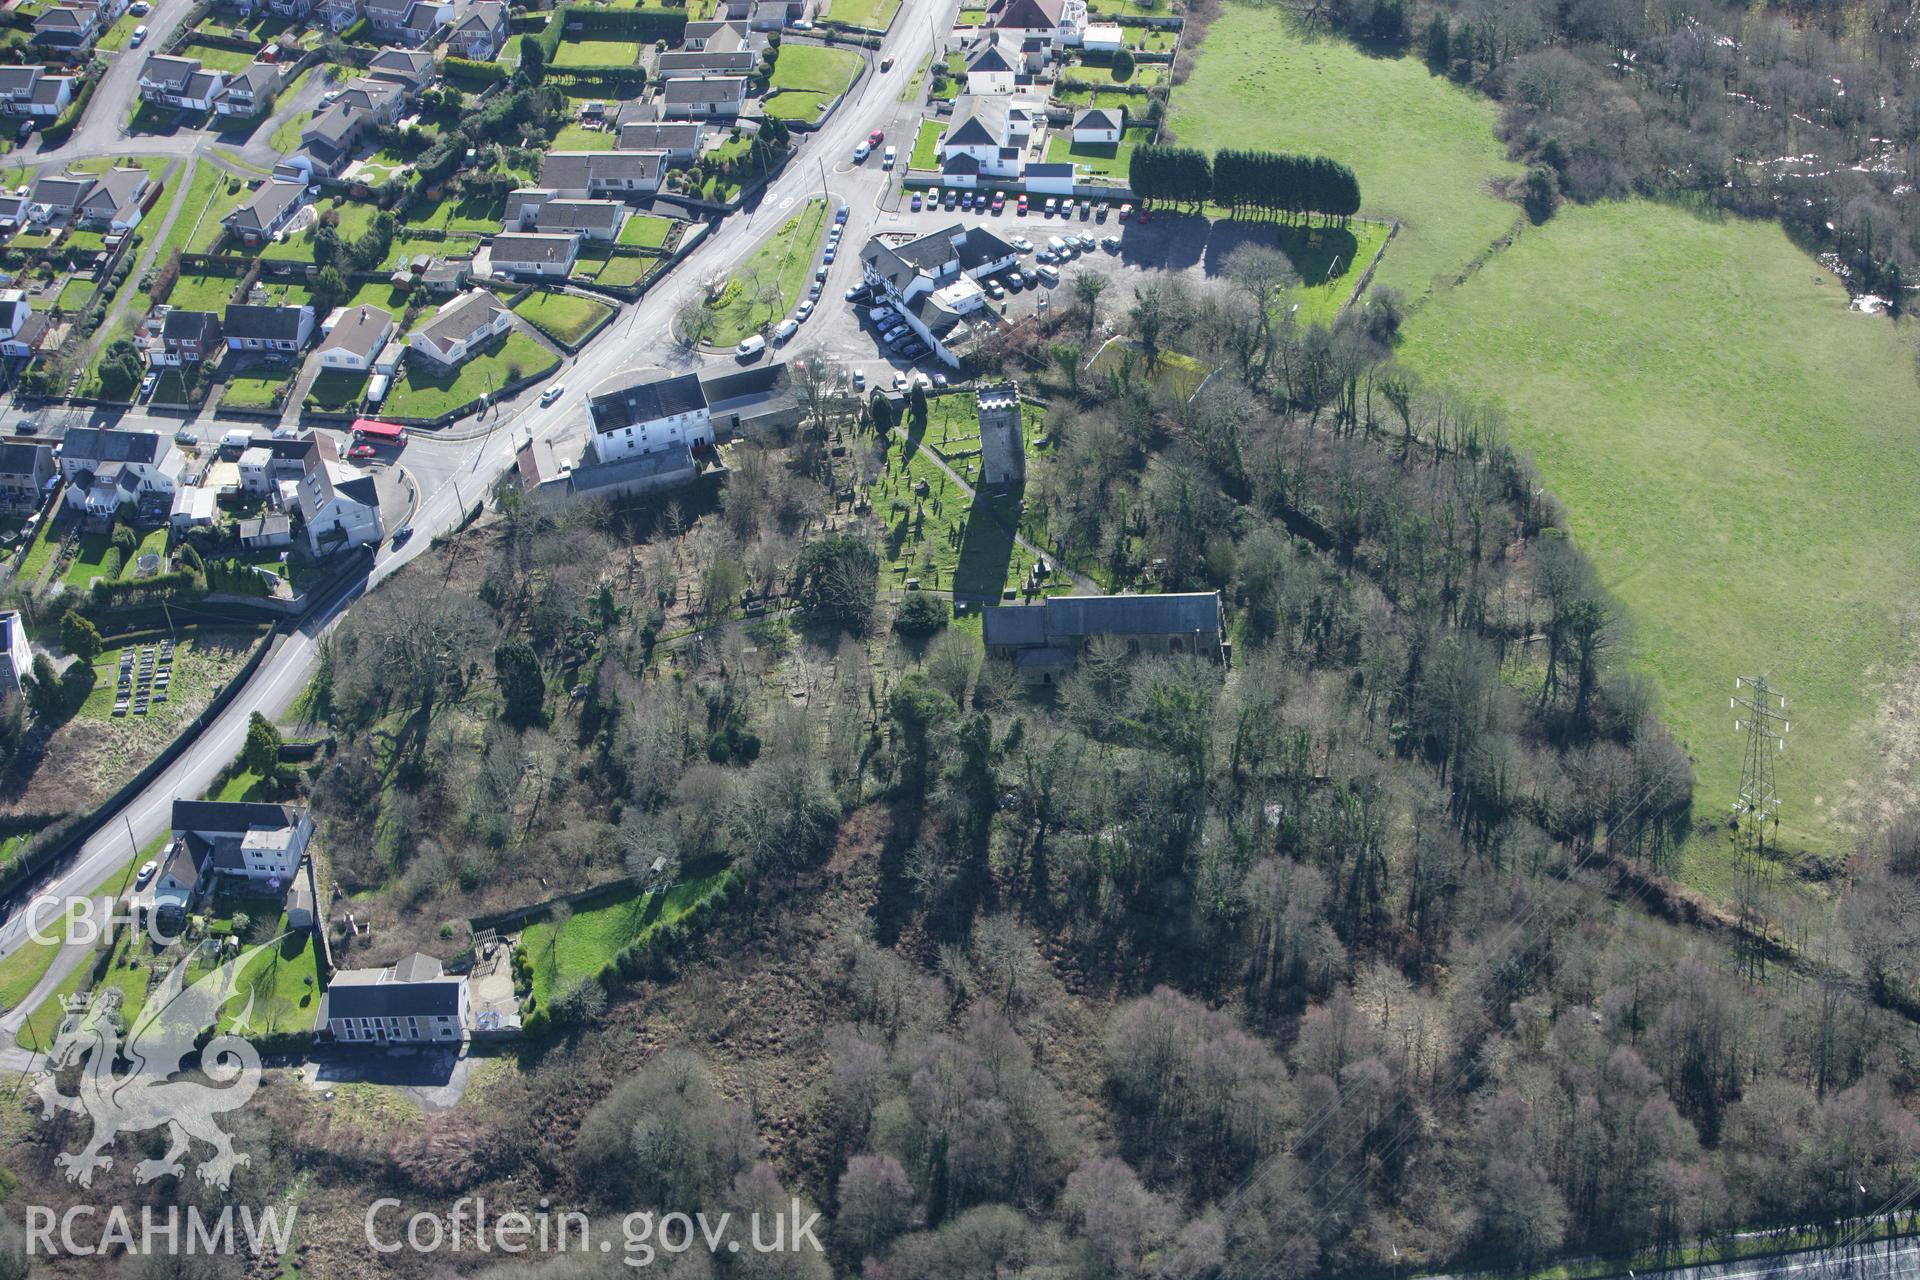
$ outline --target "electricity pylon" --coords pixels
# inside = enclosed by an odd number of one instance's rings
[[[1764,676],[1737,678],[1730,706],[1736,711],[1735,730],[1746,735],[1740,793],[1733,805],[1740,872],[1738,961],[1749,980],[1764,980],[1769,926],[1760,902],[1762,883],[1767,874],[1766,853],[1770,832],[1777,838],[1779,800],[1775,784],[1774,757],[1783,750],[1790,723],[1786,718],[1786,699],[1773,691]]]

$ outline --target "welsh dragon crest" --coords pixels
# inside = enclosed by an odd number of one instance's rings
[[[182,1176],[193,1138],[213,1147],[214,1155],[197,1165],[200,1178],[225,1190],[234,1169],[250,1158],[234,1151],[231,1138],[216,1121],[217,1114],[242,1107],[258,1089],[261,1068],[257,1050],[237,1033],[248,1028],[253,993],[229,1030],[196,1047],[200,1033],[216,1024],[222,1009],[241,993],[238,978],[255,958],[280,943],[277,939],[233,956],[188,986],[188,959],[176,965],[149,998],[121,1045],[116,1022],[117,998],[71,1000],[48,1058],[48,1071],[36,1088],[49,1119],[58,1111],[82,1113],[92,1119],[92,1137],[80,1151],[62,1153],[55,1159],[70,1180],[89,1187],[96,1171],[111,1167],[112,1157],[104,1153],[119,1134],[168,1126],[172,1140],[161,1158],[139,1161],[134,1172],[142,1184],[166,1174]],[[84,1061],[76,1094],[62,1093],[55,1075]],[[173,1077],[196,1069],[204,1079]]]

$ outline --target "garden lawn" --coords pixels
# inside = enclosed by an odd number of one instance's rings
[[[446,231],[466,231],[492,234],[500,230],[505,201],[503,196],[488,193],[456,194],[450,193],[434,204],[418,209],[407,217],[407,225]]]
[[[625,246],[657,249],[664,248],[676,224],[674,219],[648,214],[635,214],[628,217],[622,226],[617,242]]]
[[[217,229],[224,210],[214,211],[213,206],[225,190],[226,175],[209,163],[189,157],[187,171],[176,175],[173,183],[174,199],[171,208],[177,210],[171,228],[156,248],[153,261],[156,266],[164,265],[175,252],[184,251],[199,222],[205,218]],[[154,224],[156,228],[165,222],[165,214],[160,214]]]
[[[199,60],[208,70],[218,70],[230,74],[245,71],[255,60],[252,54],[205,44],[190,39],[180,55]]]
[[[76,553],[61,578],[70,590],[85,591],[95,579],[108,576],[106,564],[112,545],[108,534],[91,533],[80,536]]]
[[[763,114],[783,119],[813,122],[827,106],[851,85],[860,68],[861,56],[852,50],[810,45],[786,44],[781,48],[763,105]]]
[[[888,29],[900,6],[901,0],[833,0],[826,15],[829,20],[877,31]]]
[[[283,154],[291,151],[299,146],[301,134],[313,118],[314,112],[310,110],[296,113],[281,123],[270,136],[269,143],[275,151]]]
[[[1350,298],[1361,274],[1386,242],[1390,229],[1387,224],[1354,218],[1344,227],[1281,225],[1277,230],[1277,243],[1303,282],[1282,296],[1281,307],[1297,307],[1296,317],[1301,324],[1330,324]],[[1388,252],[1389,261],[1398,249],[1398,240]]]
[[[710,340],[714,345],[731,346],[789,312],[802,295],[819,254],[821,235],[827,212],[824,198],[812,197],[780,229],[763,241],[728,283],[716,310],[718,325]],[[771,282],[774,291],[763,301],[757,294]]]
[[[1889,710],[1916,677],[1911,625],[1920,579],[1920,437],[1910,335],[1888,320],[1849,311],[1845,289],[1772,224],[1702,217],[1671,206],[1632,202],[1567,208],[1490,259],[1469,281],[1414,314],[1401,356],[1427,377],[1503,405],[1512,441],[1536,458],[1548,490],[1566,506],[1571,531],[1628,611],[1630,664],[1656,678],[1660,712],[1697,762],[1696,816],[1723,817],[1738,787],[1743,746],[1727,706],[1735,675],[1764,672],[1790,700],[1791,734],[1778,764],[1783,843],[1837,856],[1852,848],[1852,832],[1881,805],[1912,802],[1916,747],[1911,723]],[[1682,875],[1709,891],[1727,891],[1733,878],[1722,840],[1699,839],[1683,853]]]
[[[554,994],[576,980],[595,976],[619,951],[653,929],[682,918],[712,894],[720,890],[731,872],[724,870],[680,882],[661,894],[646,894],[628,887],[582,902],[557,930],[549,918],[526,927],[520,944],[531,965],[536,1008],[546,1008]]]
[[[909,167],[921,170],[934,170],[939,168],[938,144],[944,132],[945,125],[940,120],[922,120],[913,145],[909,161]]]
[[[325,369],[317,375],[308,392],[308,400],[321,411],[343,412],[357,407],[365,393],[369,375],[345,370]]]
[[[275,393],[289,385],[293,371],[254,369],[227,374],[219,403],[224,406],[251,409],[268,409],[274,406]]]
[[[577,260],[573,277],[615,287],[637,285],[662,267],[662,260],[657,257],[635,254],[614,254],[602,248],[582,252]]]
[[[1052,163],[1072,163],[1089,173],[1100,174],[1124,180],[1128,174],[1132,152],[1136,146],[1149,143],[1153,133],[1152,129],[1142,127],[1125,129],[1118,144],[1094,143],[1074,143],[1070,130],[1056,133],[1048,140],[1046,160]]]
[[[637,62],[640,54],[640,45],[635,42],[592,40],[563,40],[550,64],[556,68],[631,67]]]
[[[185,252],[210,253],[224,234],[222,219],[251,195],[247,187],[201,160],[195,180],[195,189],[199,190],[200,176],[211,172],[214,178],[210,203],[200,207],[199,213],[192,204],[183,210],[174,230],[184,237],[180,245]],[[175,236],[169,235],[169,243],[173,242]]]
[[[142,24],[143,19],[130,13],[122,15],[108,30],[97,39],[94,48],[102,52],[114,52],[125,48],[135,28]]]
[[[35,537],[17,571],[16,580],[24,584],[34,584],[46,570],[72,521],[71,517],[61,514],[55,518],[42,520],[35,533]]]
[[[383,411],[396,417],[435,418],[473,404],[481,395],[496,391],[514,379],[510,366],[518,366],[522,377],[541,377],[559,364],[558,358],[526,334],[512,330],[501,345],[466,362],[456,370],[445,373],[432,373],[410,358],[382,404]]]
[[[68,279],[63,285],[57,297],[56,304],[61,311],[69,315],[78,314],[88,302],[98,286],[97,282],[85,276],[77,275]]]
[[[515,312],[550,336],[570,346],[575,346],[613,311],[603,303],[570,294],[535,291],[511,307]]]
[[[1350,166],[1357,174],[1365,213],[1401,219],[1403,227],[1375,282],[1402,288],[1415,300],[1453,280],[1521,217],[1518,208],[1488,193],[1488,180],[1518,177],[1522,168],[1507,159],[1493,132],[1498,107],[1481,95],[1431,75],[1416,58],[1379,58],[1337,38],[1305,38],[1288,8],[1229,3],[1195,51],[1192,76],[1172,92],[1171,134],[1179,143],[1211,152],[1227,146],[1325,154]]]
[[[290,931],[284,914],[279,918],[272,936],[278,940],[248,963],[240,973],[236,996],[221,1010],[220,1027],[224,1030],[242,1013],[252,996],[252,1009],[248,1020],[255,1029],[272,1035],[313,1029],[320,995],[315,951],[310,930]]]
[[[241,283],[238,275],[187,274],[183,273],[176,282],[166,301],[175,308],[223,313],[235,289]]]

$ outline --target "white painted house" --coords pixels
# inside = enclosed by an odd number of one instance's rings
[[[337,1041],[348,1043],[457,1043],[465,1036],[470,1010],[468,987],[464,977],[445,974],[438,960],[417,952],[388,967],[337,971],[328,986],[323,1017],[325,1027]]]

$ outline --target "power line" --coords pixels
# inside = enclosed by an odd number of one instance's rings
[[[1779,799],[1775,781],[1775,757],[1782,751],[1790,723],[1785,717],[1786,699],[1771,688],[1765,675],[1737,677],[1729,706],[1739,714],[1734,721],[1735,732],[1746,734],[1740,790],[1732,806],[1735,825],[1739,879],[1737,907],[1740,923],[1736,939],[1736,964],[1750,981],[1764,980],[1769,929],[1762,900],[1769,875],[1768,840],[1777,840]]]

